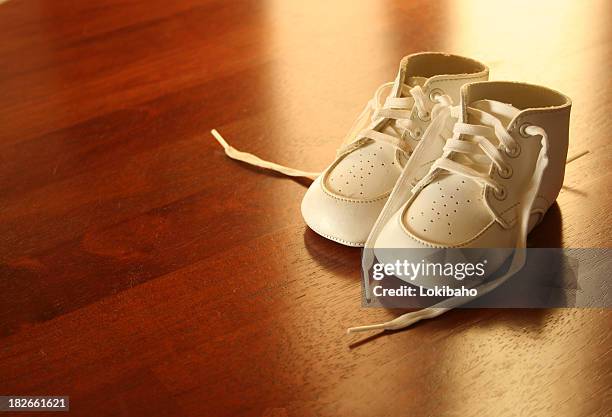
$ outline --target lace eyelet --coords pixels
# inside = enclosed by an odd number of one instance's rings
[[[444,91],[438,88],[435,88],[430,91],[429,97],[432,102],[436,102],[436,98],[444,94]]]
[[[409,135],[415,140],[420,140],[422,133],[421,129],[419,128],[418,128],[413,131],[411,130],[409,131]]]
[[[505,200],[507,196],[507,191],[505,187],[503,186],[502,186],[497,190],[498,189],[494,189],[493,193],[496,199],[500,201]]]
[[[501,178],[508,179],[513,176],[513,170],[511,166],[509,165],[504,169],[502,170],[498,169],[498,173]]]
[[[505,147],[505,153],[511,158],[515,158],[519,156],[521,152],[521,147],[519,143],[520,142],[515,142],[515,146],[511,148]]]
[[[519,133],[521,137],[526,138],[530,137],[532,135],[529,135],[526,131],[526,129],[531,125],[528,123],[523,123],[519,128]]]
[[[425,122],[429,121],[431,119],[431,115],[429,111],[428,111],[423,114],[422,114],[418,112],[417,111],[417,115],[419,119]]]

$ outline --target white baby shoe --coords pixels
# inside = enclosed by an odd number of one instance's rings
[[[367,247],[373,247],[376,258],[383,263],[395,262],[398,257],[423,256],[424,251],[432,253],[447,248],[525,248],[527,236],[557,198],[563,183],[567,155],[571,101],[566,95],[544,87],[520,83],[491,81],[468,84],[461,89],[461,105],[452,111],[459,118],[452,128],[453,135],[443,144],[443,154],[432,165],[429,172],[412,188],[419,167],[408,165],[402,174],[367,243]],[[402,328],[424,318],[434,317],[468,300],[450,298],[430,308],[407,314],[387,323],[356,328],[351,331]],[[492,281],[479,282],[479,296],[496,288],[524,265],[524,251],[510,251],[513,257],[510,267],[504,275]],[[453,277],[416,278],[411,284],[430,288],[441,285],[455,287],[467,285]],[[436,141],[443,129],[429,130],[423,141]],[[494,271],[506,260],[503,256],[487,269]],[[410,252],[410,248],[430,249]]]
[[[312,183],[303,200],[301,208],[303,217],[310,228],[321,236],[349,246],[363,246],[392,189],[422,137],[441,107],[448,106],[453,102],[458,102],[460,89],[465,83],[488,80],[488,68],[480,62],[464,57],[439,53],[418,53],[403,58],[395,81],[382,85],[356,121],[333,163]],[[441,153],[441,147],[428,162],[433,162]]]
[[[375,248],[423,248],[434,247],[511,248],[525,245],[526,235],[533,228],[556,199],[563,182],[568,145],[570,99],[562,94],[544,87],[520,83],[491,81],[474,83],[463,88],[459,120],[453,127],[453,137],[448,139],[443,149],[444,153],[432,166],[429,173],[412,189],[407,202],[386,222],[374,244]]]

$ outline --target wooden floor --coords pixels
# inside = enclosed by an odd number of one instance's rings
[[[492,78],[535,82],[561,90],[573,98],[570,155],[588,149],[592,153],[570,164],[558,204],[530,237],[532,246],[611,247],[610,187],[612,162],[611,1],[533,1],[330,1],[124,0],[72,1],[12,0],[0,5],[0,395],[69,395],[73,416],[364,416],[607,416],[612,408],[612,315],[609,310],[459,310],[399,333],[345,336],[345,328],[395,317],[399,312],[360,308],[360,251],[324,240],[305,227],[298,208],[308,183],[291,180],[229,160],[207,132],[215,127],[237,147],[291,166],[318,171],[331,161],[344,133],[379,84],[393,79],[401,56],[423,50],[442,50],[471,56],[489,63]]]

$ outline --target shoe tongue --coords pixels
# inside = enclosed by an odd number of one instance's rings
[[[498,101],[482,99],[470,103],[468,107],[479,110],[490,115],[499,120],[506,129],[515,117],[519,114],[520,110],[509,104]],[[465,154],[457,153],[452,158],[457,162],[468,164],[472,168],[483,173],[488,172],[491,161],[485,157],[482,158],[487,162],[475,164]],[[464,111],[463,114],[467,116],[467,123],[477,125],[493,127],[490,121],[483,120],[482,116]],[[499,139],[494,135],[487,139],[495,146],[499,146]],[[464,140],[471,141],[470,136]]]
[[[410,77],[406,77],[404,81],[404,84],[411,86],[409,87],[419,86],[423,87],[427,81],[428,79],[429,78],[418,76],[414,76]]]
[[[519,114],[520,110],[509,104],[497,101],[485,99],[481,99],[470,103],[468,107],[470,108],[479,110],[495,118],[501,122],[502,126],[507,129],[514,118]],[[467,116],[467,123],[475,125],[480,125],[494,127],[490,121],[486,121],[481,115],[468,113],[466,110],[462,113]],[[498,145],[498,140],[495,136],[488,139],[495,145]]]
[[[395,81],[394,87],[391,96],[400,97],[404,96],[401,91],[402,85],[407,85],[411,87],[422,86],[427,82],[428,78],[420,76],[409,76],[406,71],[406,60],[404,59],[400,64],[400,68],[399,73]],[[382,127],[381,132],[393,136],[397,136],[397,132],[392,128],[390,124],[385,125],[387,126]],[[400,152],[398,154],[398,161],[400,166],[404,166],[407,161],[407,156]],[[416,140],[412,145],[416,146]]]
[[[477,109],[487,113],[498,119],[506,129],[507,129],[512,121],[518,114],[521,111],[510,104],[493,100],[483,99],[470,103],[469,107]],[[468,123],[489,125],[469,114],[468,119]]]
[[[411,56],[406,56],[401,60],[397,77],[396,77],[393,94],[397,97],[401,96],[401,86],[404,84],[408,85],[412,87],[419,85],[420,86],[424,86],[428,78],[420,76],[411,76],[412,70],[408,69]]]

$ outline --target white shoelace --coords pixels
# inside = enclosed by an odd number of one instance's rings
[[[509,134],[498,119],[485,112],[470,108],[467,112],[480,116],[481,120],[493,124],[493,128],[485,126],[456,122],[453,132],[455,137],[448,139],[443,156],[434,163],[430,171],[415,187],[416,192],[423,187],[431,177],[435,171],[441,169],[467,177],[482,184],[491,186],[498,194],[503,189],[487,175],[448,158],[452,152],[458,152],[466,155],[471,161],[482,161],[483,157],[487,157],[502,171],[510,169],[499,149],[490,142],[493,134],[509,153],[515,152],[518,144]],[[545,130],[538,126],[530,125],[524,131],[531,136],[541,136],[541,147],[533,174],[530,180],[525,197],[521,202],[518,217],[519,231],[516,244],[517,250],[506,273],[499,277],[478,287],[478,298],[494,290],[523,268],[526,258],[526,243],[529,225],[529,220],[542,178],[549,161],[548,156],[549,141]],[[398,330],[409,326],[419,321],[436,317],[452,309],[474,300],[474,297],[451,297],[433,306],[405,314],[385,323],[348,328],[347,333],[353,333],[374,330]],[[475,140],[471,142],[456,139],[459,134],[470,136]],[[567,159],[566,163],[573,161],[589,152],[585,151]]]
[[[211,133],[216,140],[222,145],[227,156],[232,159],[247,163],[248,164],[268,169],[293,177],[303,177],[315,180],[320,174],[319,172],[308,172],[295,169],[264,160],[250,153],[240,151],[232,147],[222,136],[216,129],[212,129]]]
[[[389,119],[389,124],[396,136],[373,129],[366,129],[360,132],[352,142],[340,148],[338,155],[348,153],[372,141],[388,143],[409,155],[411,151],[410,147],[405,139],[405,133],[415,138],[422,134],[414,121],[410,119],[413,106],[416,107],[419,117],[424,120],[430,117],[435,117],[440,107],[450,105],[450,97],[443,95],[435,96],[436,104],[429,108],[427,98],[420,85],[408,89],[407,85],[402,85],[402,93],[409,95],[405,97],[388,97],[382,102],[383,92],[393,86],[396,82],[390,82],[382,85],[377,89],[373,98],[368,103],[360,115],[359,120],[368,112],[373,112],[371,119],[372,122],[383,119]],[[315,179],[319,176],[321,172],[310,172],[299,170],[261,159],[255,155],[240,151],[231,146],[215,128],[210,132],[222,147],[228,157],[252,165],[272,170],[288,176]]]
[[[495,137],[509,153],[516,153],[519,145],[506,130],[498,119],[483,111],[471,108],[467,108],[467,113],[479,117],[482,122],[493,125],[493,127],[457,122],[453,128],[454,137],[448,139],[444,148],[444,155],[432,165],[432,170],[441,169],[469,178],[484,185],[492,187],[499,196],[504,189],[498,184],[486,173],[480,172],[462,163],[457,162],[450,159],[451,152],[463,154],[472,162],[477,164],[492,161],[502,176],[511,176],[511,167],[507,162],[501,151],[493,142]],[[472,141],[458,139],[458,135],[470,136]]]
[[[393,87],[394,81],[381,85],[376,91],[373,99],[369,101],[359,118],[368,112],[372,110],[372,121],[386,119],[390,121],[389,126],[392,130],[394,135],[371,129],[365,129],[358,134],[355,140],[341,148],[338,153],[340,155],[351,151],[371,141],[387,143],[409,155],[413,151],[405,138],[406,133],[414,139],[418,139],[422,134],[418,124],[411,119],[412,111],[415,106],[419,119],[428,120],[433,117],[440,111],[440,107],[450,105],[450,97],[443,95],[437,95],[433,106],[428,106],[428,99],[421,86],[415,86],[411,88],[404,84],[402,88],[403,97],[395,97],[389,96],[382,102],[383,94],[385,90]]]

